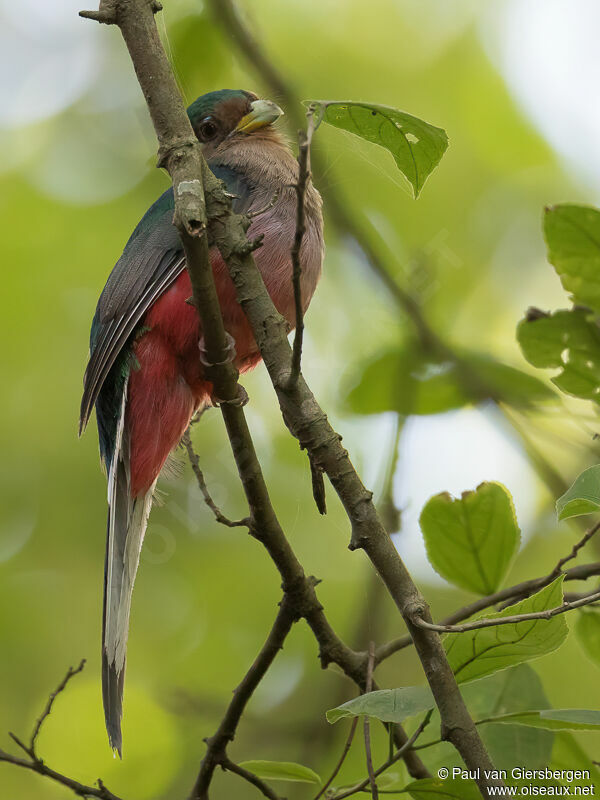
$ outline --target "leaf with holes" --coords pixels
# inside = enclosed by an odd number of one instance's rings
[[[544,217],[544,233],[548,249],[548,259],[555,268],[566,291],[571,292],[574,303],[590,306],[600,312],[600,211],[593,207],[569,204],[563,204],[547,208]]]
[[[493,593],[498,589],[519,546],[520,534],[510,493],[500,483],[486,482],[479,485],[475,491],[464,492],[459,500],[445,492],[430,498],[419,517],[429,560],[439,574],[459,587],[484,595]]]
[[[529,315],[517,326],[517,338],[525,358],[534,366],[542,368],[556,368],[561,370],[551,381],[565,393],[600,403],[600,329],[591,312],[584,309],[571,310],[560,310],[551,315],[538,312]]]
[[[322,783],[319,775],[311,769],[302,765],[291,762],[283,762],[260,760],[251,760],[242,762],[238,765],[262,779],[267,780],[277,780],[293,782],[300,782],[318,784]]]
[[[577,516],[598,512],[600,508],[600,465],[595,465],[585,470],[579,475],[571,486],[556,502],[556,507],[558,519],[562,520]]]
[[[419,194],[428,177],[439,163],[448,145],[448,139],[445,131],[407,113],[391,107],[375,104],[350,101],[333,101],[315,100],[306,103],[315,108],[315,118],[383,147],[390,151],[399,169],[412,186],[415,199]]]
[[[328,722],[333,723],[345,717],[362,716],[369,716],[384,722],[400,723],[406,719],[432,707],[435,703],[430,688],[413,686],[394,689],[379,690],[361,695],[335,708],[328,710],[326,715]]]
[[[529,620],[447,635],[444,642],[449,661],[459,683],[474,680],[506,668],[542,656],[555,650],[565,641],[568,631],[563,613],[550,619]],[[483,615],[475,619],[499,619],[516,615],[538,612],[560,606],[563,602],[562,591],[563,575],[533,595],[495,614]]]

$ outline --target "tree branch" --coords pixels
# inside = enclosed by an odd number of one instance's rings
[[[524,621],[535,620],[547,620],[574,609],[600,601],[600,592],[595,592],[580,599],[564,603],[560,606],[542,611],[510,616],[494,619],[483,619],[460,625],[454,625],[434,624],[422,619],[417,613],[413,617],[414,624],[424,629],[444,633],[461,633],[473,630],[510,624],[517,624]]]
[[[576,558],[579,552],[600,529],[600,521],[597,524],[590,528],[574,546],[569,554],[559,560],[553,571],[549,575],[556,577],[564,571],[563,570],[564,565],[570,561]]]
[[[465,387],[476,395],[488,396],[493,399],[521,439],[532,464],[538,475],[557,497],[569,488],[562,477],[535,446],[515,419],[508,413],[495,387],[487,385],[459,355],[441,339],[429,324],[417,299],[397,282],[380,254],[380,249],[372,243],[378,239],[378,233],[364,216],[359,221],[350,211],[338,189],[338,184],[332,176],[330,167],[316,151],[312,157],[315,174],[324,178],[327,174],[328,180],[321,180],[326,212],[342,237],[350,237],[357,243],[372,271],[379,279],[410,321],[423,350],[454,362]],[[252,70],[256,72],[269,88],[273,95],[286,105],[290,126],[297,129],[302,126],[301,109],[301,99],[292,83],[277,68],[266,55],[266,51],[244,20],[234,0],[208,0],[212,13],[229,37],[234,40]]]
[[[123,799],[113,793],[99,780],[97,787],[86,785],[79,782],[54,770],[46,765],[43,761],[28,760],[14,756],[0,749],[0,762],[6,762],[34,772],[38,774],[49,778],[55,782],[71,790],[75,794],[80,797],[91,798],[96,798],[99,800],[121,800]]]
[[[41,758],[37,755],[36,748],[37,739],[44,723],[52,711],[55,700],[66,688],[70,680],[84,669],[86,662],[84,658],[76,668],[70,667],[64,678],[55,690],[50,694],[44,710],[36,721],[28,746],[13,733],[9,733],[14,742],[27,754],[27,759],[15,756],[5,751],[0,749],[0,762],[9,763],[34,772],[68,788],[80,797],[95,798],[102,800],[122,800],[118,796],[112,793],[99,778],[97,787],[83,784],[47,766]]]
[[[277,794],[260,778],[247,770],[231,761],[229,758],[225,758],[221,765],[224,770],[233,772],[259,789],[263,795],[271,800],[281,800]]]
[[[245,238],[249,221],[231,213],[231,202],[206,165],[190,124],[156,29],[153,6],[146,0],[114,0],[115,18],[126,43],[151,114],[159,142],[159,163],[167,168],[173,179],[176,223],[180,231],[193,290],[194,301],[201,320],[206,354],[211,365],[206,372],[222,402],[221,409],[251,513],[251,532],[264,543],[278,566],[292,567],[282,572],[284,593],[295,595],[299,587],[306,592],[306,578],[275,517],[240,402],[236,371],[227,359],[227,342],[208,254],[205,213],[208,209],[210,234],[227,264],[238,298],[247,317],[279,398],[286,424],[317,464],[328,475],[345,508],[352,526],[351,549],[364,549],[387,586],[407,624],[440,711],[443,737],[455,744],[468,768],[480,771],[479,788],[484,793],[499,782],[484,776],[494,768],[464,703],[438,635],[414,625],[411,618],[416,612],[428,622],[429,611],[380,521],[370,497],[340,443],[340,436],[332,429],[300,373],[293,388],[289,380],[292,373],[292,352],[286,337],[286,324],[274,307],[252,257],[254,246]]]
[[[239,722],[247,704],[258,685],[267,672],[281,648],[294,623],[298,618],[288,598],[284,596],[272,628],[259,654],[239,685],[235,690],[232,699],[216,733],[207,742],[207,750],[202,762],[199,773],[190,796],[190,800],[207,800],[209,787],[216,767],[221,765],[226,769],[240,774],[248,780],[249,773],[231,762],[228,758],[226,750],[228,745],[234,738]],[[260,781],[260,788],[266,796],[277,800],[277,796],[257,778],[253,775],[255,785]]]
[[[296,229],[291,253],[296,324],[293,346],[290,387],[294,385],[297,380],[301,370],[301,360],[304,328],[303,307],[301,289],[301,276],[302,272],[301,257],[301,247],[306,230],[305,223],[305,195],[311,177],[310,172],[310,148],[313,135],[316,128],[313,107],[307,111],[307,132],[301,130],[298,134],[299,151],[298,158],[299,171],[295,189],[297,197]]]
[[[53,705],[58,695],[63,692],[72,678],[83,670],[87,661],[83,658],[76,668],[70,667],[67,673],[59,685],[50,695],[44,710],[36,722],[31,737],[28,751],[32,758],[37,759],[35,748],[37,739],[43,724],[52,711]]]
[[[517,600],[527,597],[551,583],[557,576],[552,572],[545,576],[528,580],[506,588],[487,596],[480,598],[472,603],[457,610],[442,620],[439,624],[445,626],[452,625],[470,617],[479,612],[496,605],[507,602],[511,604]],[[587,564],[579,565],[564,572],[564,581],[583,580],[600,575],[600,561]],[[380,663],[395,653],[411,645],[412,641],[411,636],[403,636],[382,645],[376,650],[376,664]]]
[[[430,615],[425,603],[383,526],[372,502],[372,493],[366,490],[340,442],[341,437],[333,430],[301,374],[292,390],[289,383],[292,353],[286,334],[285,322],[275,308],[254,262],[252,255],[244,245],[244,232],[241,218],[232,214],[213,213],[209,203],[209,230],[226,263],[236,289],[237,297],[248,319],[278,397],[285,423],[314,461],[328,476],[344,507],[351,523],[352,532],[350,549],[363,549],[384,581],[408,627],[441,714],[443,736],[454,744],[470,769],[479,770],[479,786],[483,794],[489,785],[499,783],[495,779],[485,777],[494,771],[489,756],[464,703],[440,640],[435,632],[426,631],[413,624],[412,615],[416,612],[425,620]]]
[[[199,464],[199,460],[192,443],[189,427],[184,434],[181,441],[186,449],[191,466],[197,480],[198,485],[207,506],[213,513],[217,522],[231,528],[236,527],[250,527],[250,520],[247,518],[239,520],[231,520],[222,513],[220,509],[215,503],[209,491],[202,471]]]
[[[359,719],[356,715],[352,720],[349,733],[340,757],[331,774],[327,780],[312,800],[319,800],[325,793],[339,772],[350,750],[355,734]]]
[[[370,720],[368,715],[364,715],[363,724],[366,762],[368,777],[368,784],[370,787],[371,796],[374,800],[378,800],[379,794],[373,767],[370,736]],[[373,642],[369,642],[369,651],[367,673],[366,693],[370,693],[372,689],[375,651],[375,646]]]
[[[423,721],[403,746],[394,753],[387,761],[374,771],[374,776],[377,777],[404,756],[406,750],[412,749],[420,736],[429,723],[433,711],[431,709],[426,715]],[[366,789],[370,781],[370,776],[361,782],[355,785],[350,788],[332,796],[330,800],[343,800],[350,796]]]

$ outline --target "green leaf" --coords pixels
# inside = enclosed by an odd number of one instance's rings
[[[556,731],[574,730],[585,731],[591,731],[600,729],[600,711],[585,709],[544,709],[531,711],[519,712],[493,717],[479,723],[513,724]]]
[[[419,517],[429,560],[438,573],[447,580],[462,588],[484,595],[493,593],[498,589],[519,546],[520,534],[511,497],[507,489],[499,483],[481,483],[475,491],[464,492],[460,499],[453,498],[447,493],[442,493],[430,498]]]
[[[568,490],[556,501],[557,519],[562,520],[581,515],[597,512],[600,507],[600,465],[595,465],[583,471]]]
[[[544,692],[540,679],[533,668],[527,664],[519,665],[461,685],[461,693],[471,716],[475,721],[497,716],[549,707],[550,703]],[[509,770],[516,764],[523,764],[536,769],[547,765],[550,761],[555,734],[547,730],[508,724],[498,725],[490,724],[479,727],[480,735],[496,768]],[[438,766],[455,766],[455,762],[444,743],[436,745],[428,763],[433,773]],[[440,723],[439,713],[436,708],[433,712],[431,722],[419,741],[421,745],[438,739]]]
[[[460,363],[423,353],[418,343],[411,340],[400,347],[392,349],[372,360],[362,364],[347,383],[351,385],[346,391],[346,405],[352,413],[369,414],[393,411],[405,416],[434,414],[461,407],[472,402],[481,402],[490,398],[501,399],[515,407],[529,407],[536,402],[550,399],[555,395],[547,386],[536,378],[495,360],[486,355],[470,351],[460,352]]]
[[[399,169],[411,184],[416,199],[428,177],[439,163],[448,145],[448,139],[445,131],[409,114],[391,107],[376,104],[348,101],[318,101],[307,101],[308,105],[316,107],[315,117],[335,127],[352,133],[368,141],[383,147],[390,151]]]
[[[572,734],[565,732],[559,732],[554,735],[554,744],[551,761],[548,765],[553,769],[585,769],[590,770],[592,779],[597,784],[600,773],[597,766],[593,764],[591,758],[582,747]]]
[[[594,207],[567,204],[547,208],[544,217],[544,233],[548,249],[548,259],[554,266],[566,291],[571,292],[573,303],[588,305],[600,311],[600,211]]]
[[[327,711],[326,716],[328,721],[333,724],[341,718],[355,716],[370,716],[382,721],[399,723],[412,716],[422,711],[427,710],[434,705],[433,695],[428,687],[403,687],[403,688],[380,690],[361,695],[337,707]]]
[[[403,791],[409,794],[415,800],[481,800],[481,796],[474,781],[470,780],[463,780],[459,778],[442,780],[438,778],[416,780],[406,786]]]
[[[580,609],[578,613],[574,628],[575,635],[585,654],[596,666],[600,666],[600,610],[589,607]]]
[[[564,615],[558,615],[548,620],[531,620],[479,629],[458,634],[447,634],[444,643],[450,664],[459,682],[470,681],[554,651],[565,641],[568,631]],[[481,616],[476,619],[498,619],[510,616],[547,610],[562,604],[562,583],[564,575],[533,595],[495,614]]]
[[[311,769],[305,766],[292,762],[282,762],[262,760],[250,760],[239,763],[239,766],[251,772],[258,777],[265,780],[275,780],[321,784],[321,779],[319,775]]]
[[[520,664],[516,666],[461,686],[461,692],[473,719],[477,720],[497,716],[549,707],[550,703],[544,692],[540,679],[534,669],[529,664]],[[551,757],[553,744],[554,734],[550,731],[508,724],[500,725],[491,724],[482,726],[479,730],[481,737],[496,768],[509,770],[516,764],[526,764],[531,768],[540,768],[547,765]]]
[[[472,717],[477,720],[503,714],[547,708],[550,704],[536,671],[529,664],[521,664],[463,685],[460,689]]]
[[[533,366],[544,368],[559,368],[560,372],[551,381],[565,393],[582,398],[600,402],[600,329],[589,311],[584,309],[571,310],[560,310],[551,315],[543,314],[530,315],[519,323],[517,330],[517,337],[524,356]]]

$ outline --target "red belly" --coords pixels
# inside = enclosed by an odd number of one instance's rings
[[[212,393],[212,385],[204,379],[198,346],[201,330],[196,309],[185,301],[191,297],[192,291],[188,272],[184,271],[175,282],[155,303],[144,318],[142,335],[136,340],[133,348],[137,364],[130,374],[126,418],[131,444],[130,460],[131,478],[131,489],[133,497],[146,493],[159,474],[169,454],[179,441],[196,409],[208,402]],[[250,327],[235,297],[235,290],[223,263],[219,257],[214,265],[215,280],[226,329],[234,338],[236,345],[236,365],[240,372],[252,368],[260,359]]]

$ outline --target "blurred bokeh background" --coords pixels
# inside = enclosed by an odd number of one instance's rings
[[[90,320],[100,291],[132,228],[168,181],[154,166],[156,140],[119,31],[79,19],[80,0],[0,0],[0,215],[3,273],[0,320],[2,346],[0,531],[0,747],[9,748],[8,729],[26,736],[46,697],[71,664],[86,656],[89,664],[58,703],[40,738],[40,752],[52,766],[88,783],[100,776],[114,792],[138,799],[186,796],[204,747],[234,689],[267,635],[280,594],[278,574],[259,544],[241,532],[217,525],[201,499],[187,464],[181,477],[161,481],[166,501],[152,513],[134,598],[125,704],[123,763],[113,759],[105,740],[100,697],[100,632],[106,496],[93,427],[78,441],[76,425]],[[389,271],[415,297],[432,327],[453,346],[474,348],[528,372],[515,340],[515,326],[529,304],[554,309],[568,302],[545,256],[540,217],[544,204],[568,201],[596,203],[600,196],[600,113],[595,99],[600,71],[597,42],[600,8],[594,0],[374,0],[369,4],[339,0],[257,0],[240,4],[240,11],[270,57],[302,98],[360,99],[397,106],[447,130],[451,147],[415,203],[388,154],[332,129],[320,128],[314,144],[327,168],[315,181],[332,184],[355,214],[368,220]],[[425,499],[442,490],[457,494],[485,480],[501,480],[513,494],[524,545],[509,577],[511,582],[544,574],[576,542],[577,527],[554,522],[555,492],[529,458],[522,433],[567,484],[584,467],[599,460],[591,405],[559,397],[536,411],[502,410],[489,402],[400,420],[395,413],[351,414],[346,395],[360,378],[361,366],[414,332],[353,241],[327,224],[325,273],[307,318],[304,374],[339,431],[366,483],[381,497],[400,430],[392,499],[401,511],[394,540],[438,617],[470,597],[444,584],[427,564],[417,522]],[[318,591],[336,629],[356,648],[402,634],[402,624],[361,553],[348,553],[348,524],[332,491],[328,492],[329,514],[321,518],[313,505],[307,459],[287,433],[263,369],[243,379],[252,400],[247,411],[276,509],[306,571],[324,580]],[[232,757],[300,761],[325,774],[335,761],[346,730],[328,725],[323,712],[356,692],[336,670],[320,671],[315,642],[300,623],[253,700],[232,749]],[[216,88],[246,88],[268,96],[268,90],[202,0],[167,0],[157,23],[187,102]],[[557,708],[600,704],[598,671],[571,638],[561,650],[535,665],[548,698]],[[243,498],[218,411],[207,413],[192,433],[210,489],[228,516],[245,515]],[[3,764],[0,768],[0,796],[22,800],[64,798],[68,793],[36,776]],[[415,655],[407,650],[389,660],[377,673],[382,686],[410,685],[423,680]],[[254,790],[233,777],[217,775],[215,797],[251,797]],[[600,740],[591,736],[559,740],[566,753],[593,752]],[[361,778],[364,760],[358,745],[345,774]],[[291,786],[288,797],[310,797],[310,790]]]

